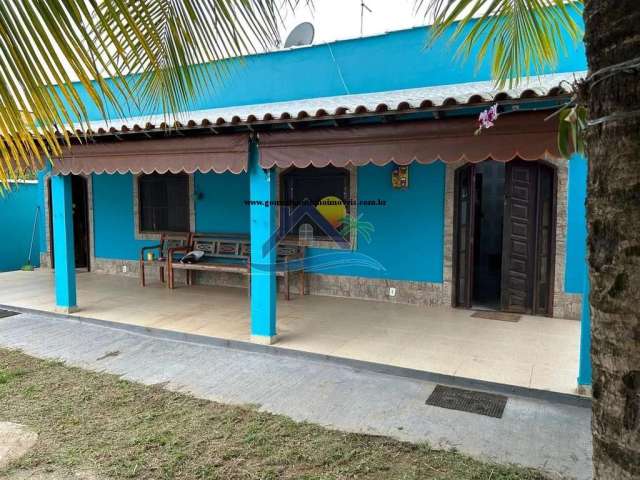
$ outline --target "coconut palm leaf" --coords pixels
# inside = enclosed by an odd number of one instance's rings
[[[583,1],[549,0],[416,0],[415,7],[417,11],[434,22],[429,43],[431,44],[446,33],[450,41],[463,39],[457,51],[458,56],[468,57],[474,53],[479,65],[491,51],[491,70],[492,76],[501,88],[508,83],[510,87],[520,78],[543,72],[544,68],[555,65],[558,59],[558,54],[566,51],[565,31],[574,42],[581,38],[581,30],[576,21],[577,14],[581,13]]]
[[[104,119],[114,115],[119,117],[140,108],[173,115],[187,108],[193,95],[206,91],[238,61],[226,60],[269,47],[278,41],[278,23],[282,12],[296,7],[301,0],[2,0],[0,5],[0,185],[6,186],[8,179],[42,167],[47,158],[59,155],[65,143],[69,144],[74,131],[90,129],[90,112],[95,108]]]

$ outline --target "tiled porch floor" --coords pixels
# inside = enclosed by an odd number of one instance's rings
[[[472,318],[469,311],[441,307],[431,308],[348,299],[311,296],[293,296],[291,301],[278,300],[278,326],[279,340],[276,346],[471,378],[567,393],[575,393],[578,359],[580,325],[577,321],[525,316],[517,323]],[[81,309],[76,315],[81,316],[236,340],[249,340],[249,307],[246,289],[203,286],[184,287],[168,290],[157,283],[145,288],[140,288],[136,279],[89,273],[78,273],[78,303]],[[53,274],[48,271],[0,273],[0,304],[50,311],[54,311]]]

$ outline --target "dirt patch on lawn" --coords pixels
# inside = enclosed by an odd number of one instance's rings
[[[37,441],[38,435],[23,425],[10,422],[4,422],[0,421],[0,469],[13,461],[18,459],[29,451]]]

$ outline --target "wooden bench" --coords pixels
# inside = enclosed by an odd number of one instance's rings
[[[172,248],[169,256],[175,260],[168,263],[169,288],[175,288],[174,270],[186,270],[186,285],[193,285],[192,271],[201,271],[237,273],[248,277],[248,289],[250,295],[250,284],[251,266],[249,237],[245,235],[211,234],[193,233],[190,238],[188,246]],[[297,272],[300,277],[300,292],[304,295],[304,272],[301,267],[295,272],[288,268],[287,264],[294,260],[301,260],[300,267],[304,258],[304,248],[296,245],[279,245],[278,250],[278,263],[283,267],[277,269],[276,276],[284,279],[285,299],[290,300],[290,275]],[[177,252],[184,253],[198,249],[204,253],[202,260],[196,263],[183,263],[174,259]]]
[[[169,255],[169,250],[175,250],[181,247],[187,247],[190,241],[190,233],[180,233],[164,232],[160,234],[160,244],[149,246],[141,248],[139,261],[140,281],[142,286],[146,286],[145,269],[146,266],[157,266],[159,270],[161,284],[165,282],[165,267],[167,266]],[[146,257],[148,252],[153,252],[154,256],[151,260]]]
[[[246,275],[250,275],[250,250],[248,236],[238,236],[196,233],[191,235],[188,246],[172,249],[172,252],[185,252],[199,250],[205,252],[202,260],[196,263],[183,263],[179,261],[168,262],[169,282],[169,288],[175,288],[174,270],[186,270],[186,285],[192,285],[193,281],[192,271],[213,271],[235,273]]]

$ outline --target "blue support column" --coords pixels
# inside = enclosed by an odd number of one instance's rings
[[[276,228],[276,208],[270,205],[276,198],[276,176],[273,170],[263,170],[259,164],[259,150],[256,141],[252,140],[250,145],[249,158],[250,200],[266,202],[262,205],[254,204],[250,205],[251,272],[251,338],[255,343],[270,344],[275,342],[277,333],[276,320],[276,308],[277,298],[275,270],[277,247],[269,245],[270,239]]]
[[[584,275],[581,321],[580,356],[578,383],[579,387],[582,388],[591,386],[592,380],[591,349],[591,333],[590,310],[589,296],[590,288],[590,284],[587,265]]]
[[[53,232],[53,246],[55,262],[55,283],[56,305],[57,309],[68,314],[77,310],[75,261],[73,223],[72,194],[71,176],[55,175],[51,177]]]

